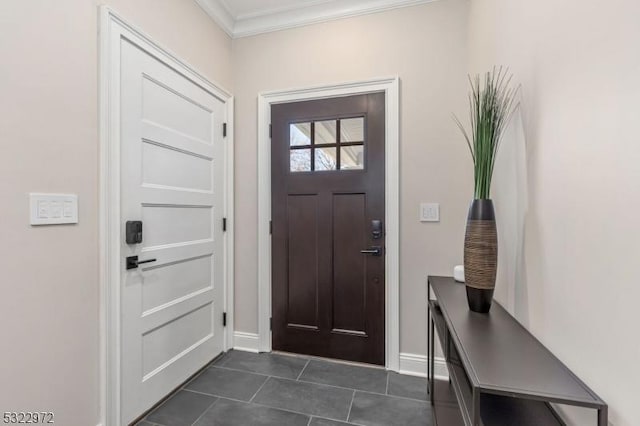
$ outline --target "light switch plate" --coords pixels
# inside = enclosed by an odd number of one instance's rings
[[[420,203],[420,222],[439,222],[440,220],[439,203]]]
[[[30,193],[30,221],[31,225],[45,225],[68,224],[73,224],[78,223],[78,197],[74,194],[57,194],[35,193]]]

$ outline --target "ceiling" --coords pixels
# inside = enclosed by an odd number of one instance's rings
[[[416,5],[437,0],[195,0],[229,35],[235,38],[300,26],[337,19],[382,11],[396,8]]]

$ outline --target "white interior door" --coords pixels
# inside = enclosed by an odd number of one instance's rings
[[[224,102],[171,67],[123,39],[121,54],[121,205],[122,265],[121,318],[122,322],[121,363],[121,412],[123,424],[128,424],[156,403],[223,350],[223,331],[222,318],[224,305],[222,216],[223,212],[224,165],[223,126],[225,110]],[[126,221],[143,221],[143,243],[127,245],[124,239]],[[126,271],[126,258],[130,256],[138,256],[140,261],[156,259]]]

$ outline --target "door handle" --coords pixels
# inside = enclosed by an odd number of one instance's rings
[[[126,270],[135,269],[141,264],[149,263],[157,261],[157,259],[151,259],[139,261],[137,256],[130,256],[126,258]]]
[[[369,249],[361,250],[360,252],[363,254],[369,254],[375,256],[381,256],[382,252],[382,248],[379,246],[374,246]]]

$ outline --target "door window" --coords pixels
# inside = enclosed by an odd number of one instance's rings
[[[293,123],[289,125],[290,172],[297,172],[349,170],[364,170],[365,140],[365,117],[359,117],[347,118]]]

